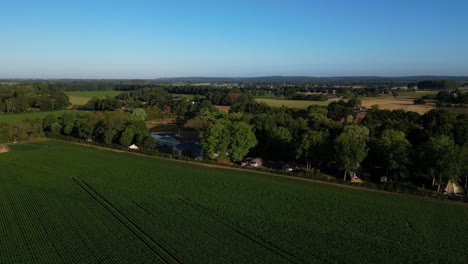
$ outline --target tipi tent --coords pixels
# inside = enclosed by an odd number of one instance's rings
[[[129,149],[136,150],[140,149],[137,147],[139,146],[134,145],[136,144],[131,144],[133,145],[129,146]]]
[[[465,193],[465,192],[461,186],[456,182],[451,182],[453,181],[449,180],[446,187],[444,191],[445,194],[450,195],[464,195]]]

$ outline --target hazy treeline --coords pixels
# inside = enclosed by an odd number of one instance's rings
[[[18,83],[20,84],[8,85],[0,85],[0,113],[17,113],[37,110],[60,110],[65,108],[70,105],[68,96],[64,93],[51,88],[47,85],[41,83],[35,84],[30,84]]]
[[[417,88],[420,90],[454,90],[462,86],[458,83],[454,81],[446,80],[432,80],[430,81],[421,81],[417,83]]]

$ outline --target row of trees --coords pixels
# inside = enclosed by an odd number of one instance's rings
[[[422,98],[420,99],[426,100],[424,99],[437,100],[439,103],[444,104],[468,104],[468,92],[464,92],[459,89],[452,91],[441,91],[436,94],[438,95],[428,95],[422,96]]]
[[[47,89],[41,90],[40,88],[32,86],[26,86],[22,84],[16,84],[18,85],[5,86],[1,89],[0,98],[0,113],[17,113],[36,110],[36,111],[41,110],[45,111],[50,110],[58,110],[63,109],[70,105],[69,99],[66,94],[59,92],[55,92]]]
[[[447,80],[432,80],[430,81],[421,81],[417,83],[417,88],[420,90],[448,90],[448,91],[457,89],[459,86],[458,82]]]
[[[271,160],[293,161],[297,160],[310,167],[346,177],[361,169],[376,182],[383,176],[394,182],[403,180],[427,186],[435,185],[439,187],[449,179],[456,181],[462,179],[466,182],[467,170],[463,167],[468,140],[468,115],[458,115],[442,110],[433,110],[422,116],[417,113],[400,110],[391,111],[372,109],[361,122],[357,123],[353,117],[356,113],[352,111],[354,103],[338,103],[328,108],[312,107],[305,111],[282,108],[271,108],[262,104],[235,105],[230,111],[242,113],[241,120],[250,124],[258,142],[249,155],[259,156]],[[339,105],[340,111],[335,110]]]
[[[11,125],[0,124],[0,135],[11,140],[17,137],[30,137],[43,131],[71,136],[81,139],[125,146],[135,143],[144,147],[155,146],[144,123],[148,116],[152,118],[165,113],[184,119],[190,119],[187,125],[199,130],[203,155],[209,159],[229,159],[233,161],[240,161],[247,155],[262,157],[269,160],[288,161],[297,161],[317,170],[321,170],[345,178],[361,170],[376,182],[383,175],[395,182],[403,180],[418,184],[440,186],[449,179],[454,181],[466,179],[466,151],[468,140],[468,115],[458,115],[442,110],[432,110],[424,115],[400,110],[393,111],[372,109],[362,121],[356,119],[356,109],[360,104],[359,100],[340,101],[331,103],[328,107],[311,107],[306,110],[270,107],[262,103],[256,103],[249,95],[232,93],[234,100],[229,114],[219,113],[209,100],[201,100],[189,101],[182,97],[173,98],[163,89],[145,89],[130,91],[112,99],[122,104],[128,111],[99,112],[98,110],[107,110],[103,101],[94,101],[92,105],[96,113],[76,114],[66,114],[59,118],[48,116],[42,121],[33,121],[19,130]]]

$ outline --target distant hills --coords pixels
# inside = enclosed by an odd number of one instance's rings
[[[369,76],[349,76],[327,77],[290,76],[266,76],[264,77],[241,77],[237,78],[221,77],[187,77],[165,78],[158,78],[153,81],[160,82],[168,82],[175,83],[173,82],[190,83],[238,83],[242,82],[249,83],[309,83],[332,82],[355,82],[359,83],[368,82],[403,82],[401,83],[416,82],[426,80],[441,80],[464,81],[468,81],[468,76],[415,76],[393,77]]]
[[[145,79],[84,79],[62,78],[45,78],[41,79],[37,78],[10,78],[0,79],[0,81],[34,82],[49,81],[57,82],[58,81],[70,81],[79,82],[94,81],[105,82],[142,81],[158,83],[210,83],[225,84],[248,83],[266,83],[270,84],[295,83],[406,83],[423,81],[428,80],[448,80],[460,82],[468,82],[468,76],[440,76],[429,75],[425,76],[412,76],[394,77],[372,76],[347,76],[325,77],[295,76],[274,76],[252,77],[181,77],[167,78]]]

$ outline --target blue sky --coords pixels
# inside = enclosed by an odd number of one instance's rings
[[[425,1],[343,0],[310,1],[295,0],[279,1],[271,0],[203,1],[159,0],[145,1],[138,0],[128,1],[108,0],[52,1],[0,0],[0,78],[145,78],[195,76],[258,76],[281,75],[326,76],[378,75],[384,76],[433,75],[468,75],[468,0]]]

